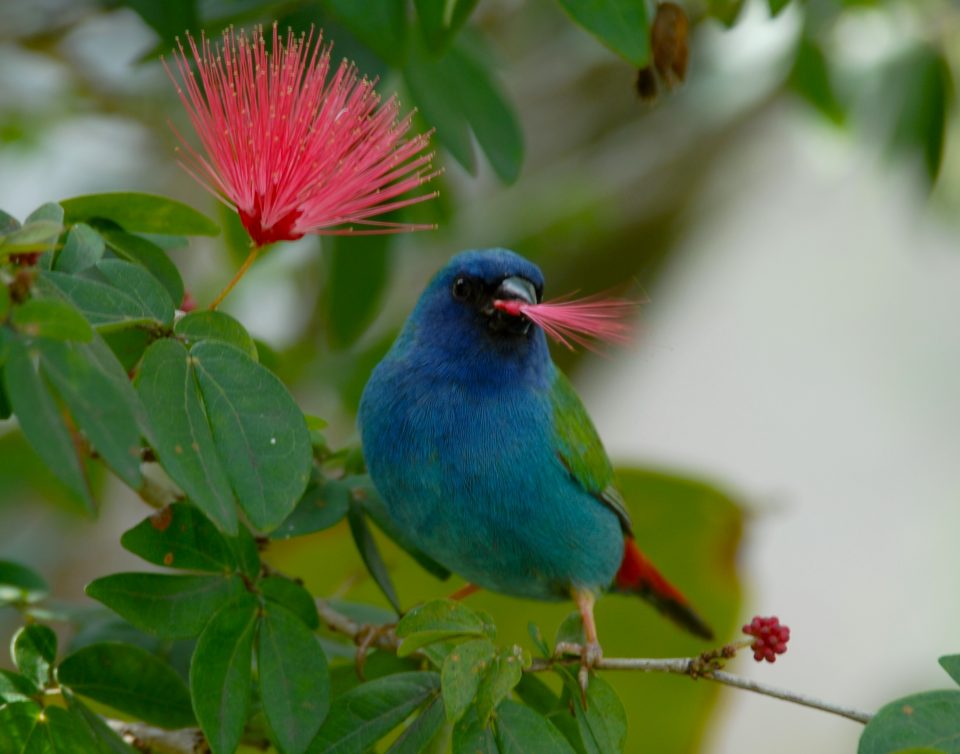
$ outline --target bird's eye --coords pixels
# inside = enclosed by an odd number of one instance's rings
[[[470,298],[473,288],[472,282],[468,278],[460,277],[455,280],[452,290],[452,293],[455,298],[459,300],[466,300]]]

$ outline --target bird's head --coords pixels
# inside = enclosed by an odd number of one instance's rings
[[[539,304],[543,293],[543,275],[537,266],[514,252],[504,249],[487,249],[461,252],[435,275],[421,296],[401,339],[409,346],[425,349],[462,363],[488,359],[495,364],[512,361],[549,358],[542,330],[519,311],[519,306]]]

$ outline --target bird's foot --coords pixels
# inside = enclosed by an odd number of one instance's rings
[[[584,708],[586,707],[586,695],[589,683],[589,675],[591,670],[595,668],[603,657],[602,645],[595,641],[588,641],[582,644],[578,644],[570,642],[560,642],[555,646],[554,658],[558,659],[566,655],[572,655],[580,657],[580,667],[578,673],[578,681],[581,691],[581,698]]]

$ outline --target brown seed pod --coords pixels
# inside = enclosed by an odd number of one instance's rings
[[[658,4],[653,24],[651,28],[651,47],[654,68],[668,87],[674,87],[685,81],[689,57],[688,37],[689,31],[689,24],[687,16],[683,8],[672,2],[663,2]]]

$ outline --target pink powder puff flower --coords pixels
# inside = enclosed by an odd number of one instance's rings
[[[311,31],[296,38],[291,29],[283,42],[274,23],[269,52],[262,28],[254,29],[250,37],[229,28],[216,48],[202,35],[199,44],[188,34],[189,55],[181,43],[173,55],[177,75],[164,63],[202,145],[197,151],[177,132],[184,149],[181,165],[207,190],[236,209],[256,248],[278,241],[298,239],[306,234],[376,234],[428,229],[434,226],[373,220],[375,216],[434,197],[437,192],[402,198],[403,194],[437,176],[430,163],[433,155],[425,152],[430,134],[422,134],[406,139],[413,113],[399,118],[400,107],[395,95],[383,103],[371,80],[359,78],[356,67],[345,59],[330,77],[331,45],[321,45],[321,35]]]
[[[494,301],[494,307],[513,316],[523,315],[542,328],[547,335],[570,350],[574,350],[575,343],[593,351],[594,347],[592,339],[613,343],[624,343],[629,340],[631,329],[628,320],[636,310],[637,302],[620,298],[606,298],[600,295],[576,299],[569,296],[535,304],[528,304],[514,299]]]

